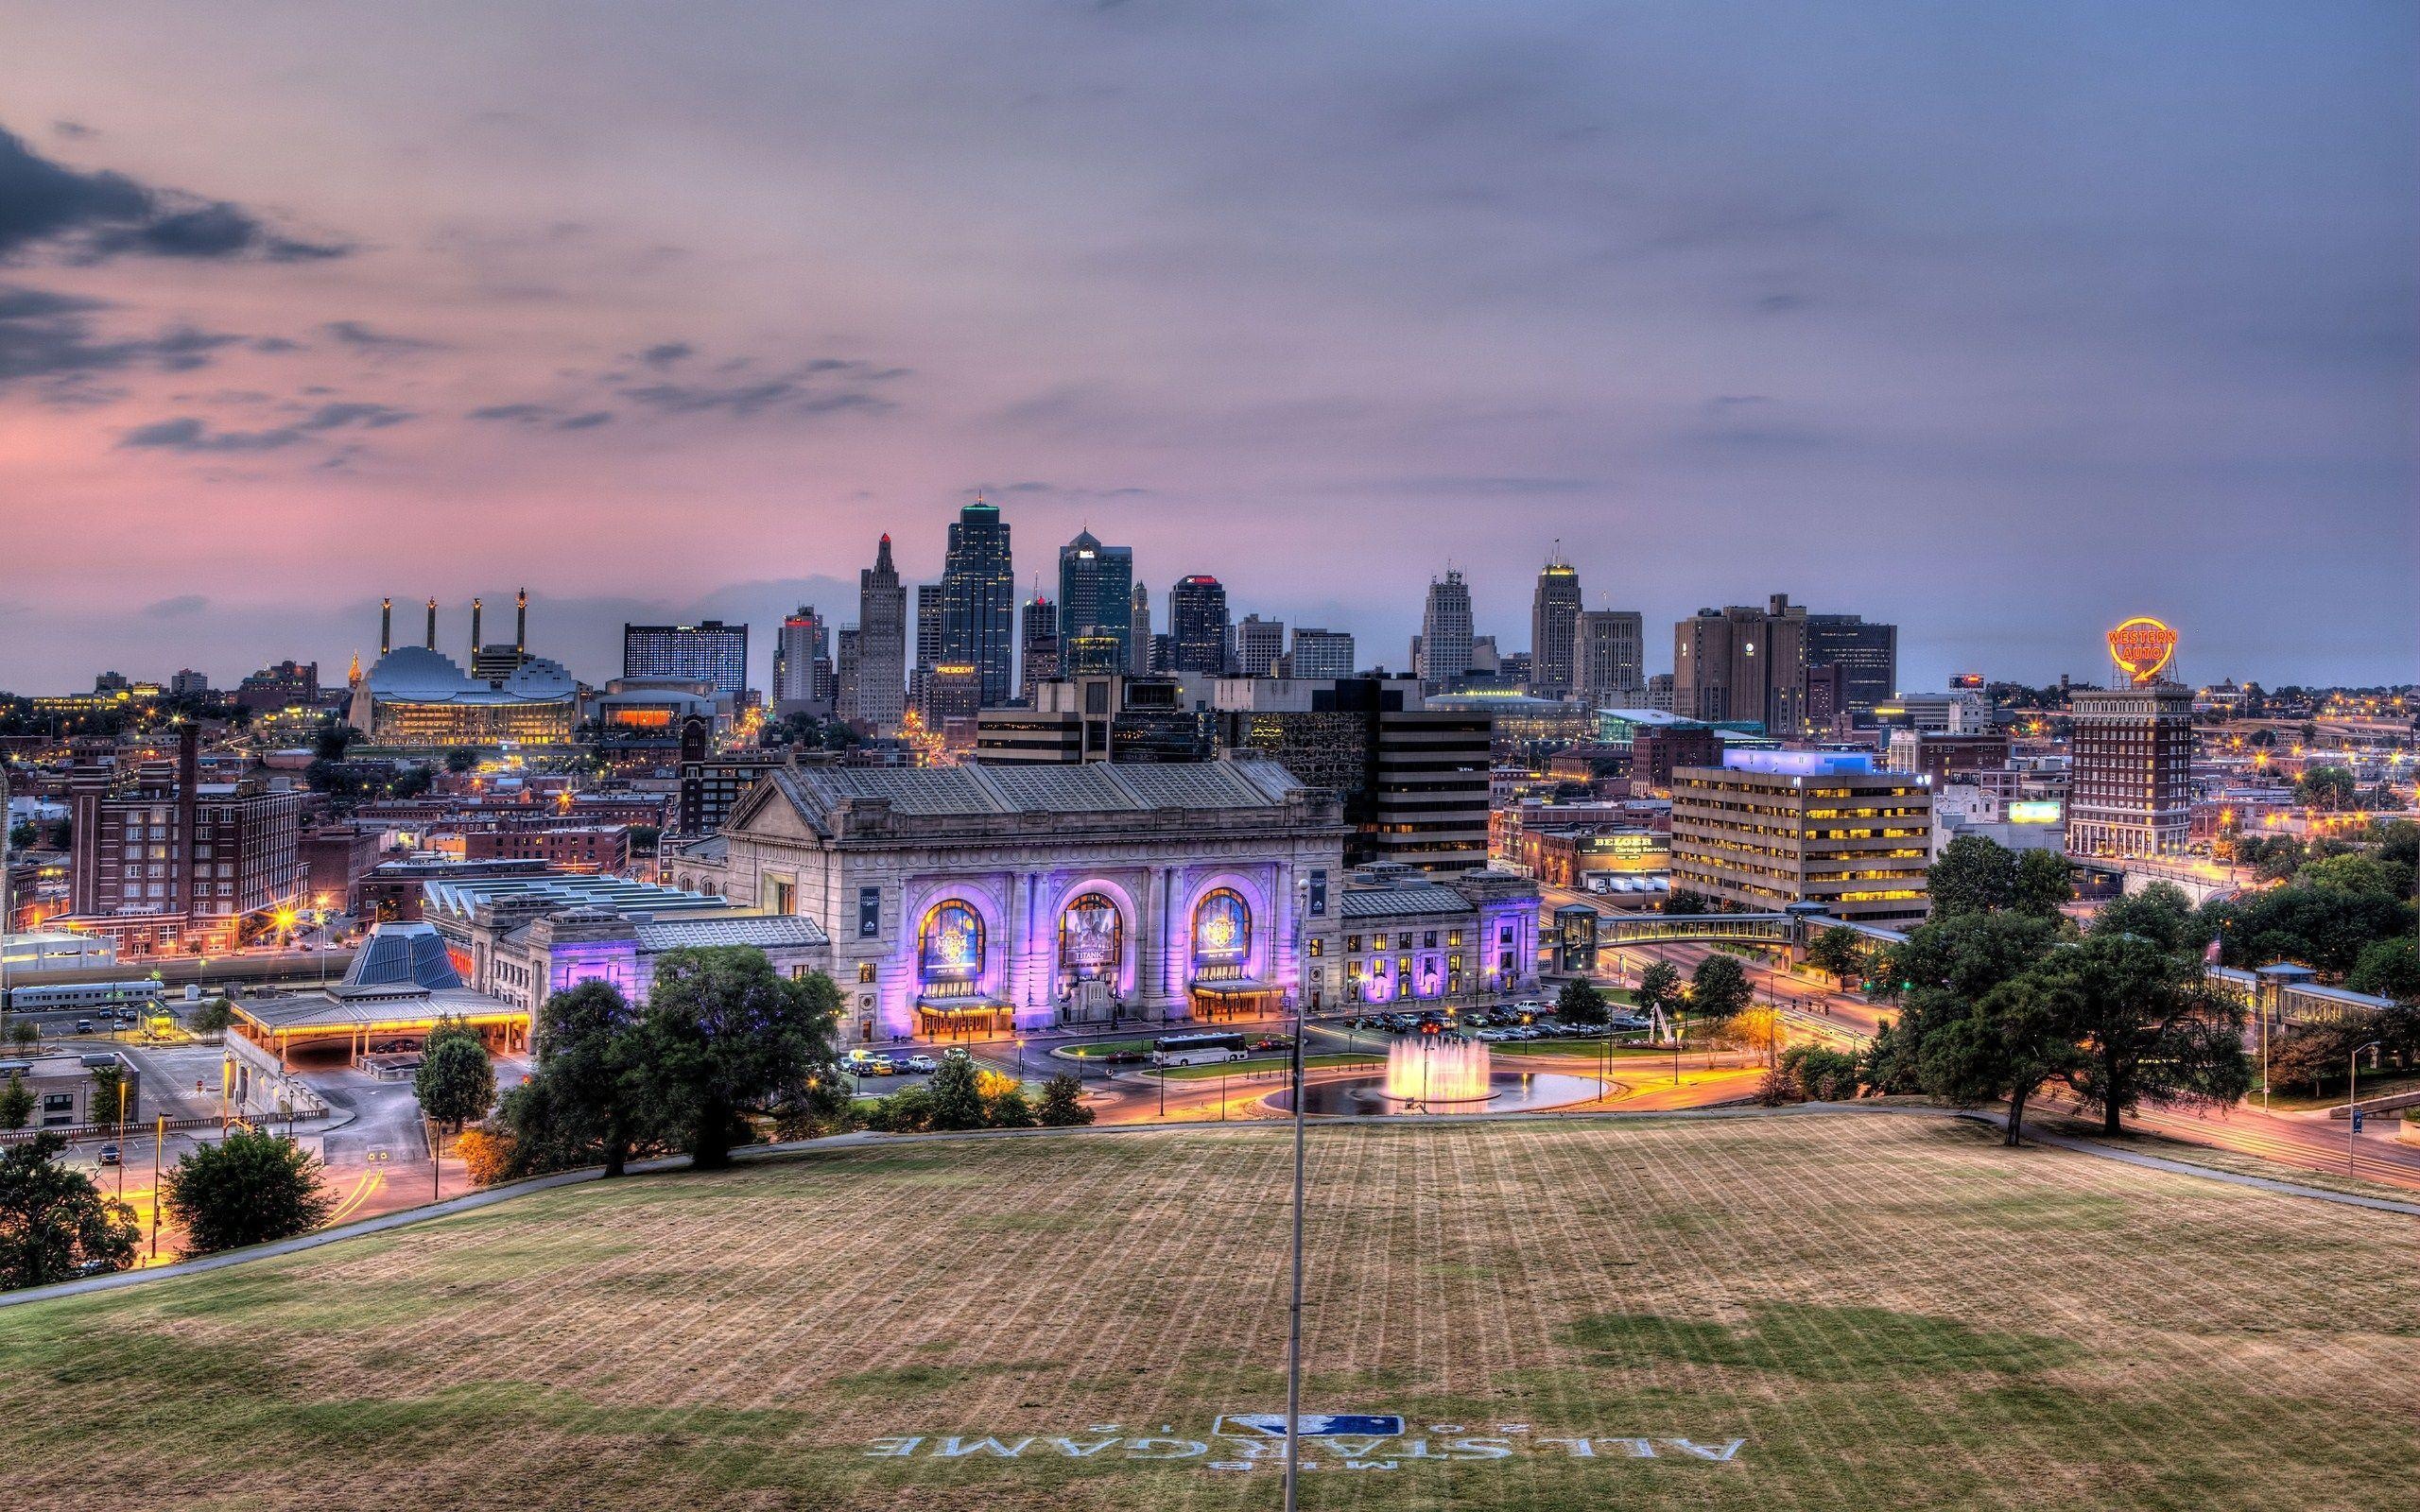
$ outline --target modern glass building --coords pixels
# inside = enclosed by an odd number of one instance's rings
[[[1218,577],[1195,574],[1180,579],[1170,591],[1170,604],[1172,671],[1220,675],[1225,671],[1228,652],[1229,619],[1226,592]]]
[[[1005,705],[1012,696],[1016,668],[1015,618],[1016,603],[1009,525],[1001,520],[998,507],[979,499],[962,508],[959,520],[950,525],[942,591],[942,663],[974,665],[978,671],[983,706]]]
[[[1133,620],[1133,590],[1132,555],[1131,547],[1104,545],[1086,529],[1059,550],[1059,599],[1061,630],[1064,637],[1108,635],[1115,637],[1124,659],[1131,662]]]
[[[1808,614],[1805,629],[1805,662],[1809,669],[1831,665],[1840,666],[1838,702],[1858,726],[1873,726],[1876,705],[1890,700],[1897,689],[1895,625],[1866,622],[1858,614]]]

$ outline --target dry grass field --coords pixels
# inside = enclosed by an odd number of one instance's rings
[[[1940,1121],[1833,1115],[1782,1120],[1317,1128],[1307,1412],[1403,1415],[1404,1434],[1310,1444],[1305,1503],[1314,1508],[2374,1508],[2419,1505],[2420,1223],[2048,1150],[2001,1151],[1988,1132]],[[1216,1433],[1220,1415],[1282,1410],[1288,1142],[1281,1129],[1230,1128],[868,1147],[703,1177],[664,1176],[556,1191],[442,1222],[199,1278],[0,1313],[1,1502],[41,1508],[1261,1508],[1279,1504],[1270,1446]]]

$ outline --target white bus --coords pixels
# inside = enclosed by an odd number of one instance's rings
[[[1249,1056],[1245,1039],[1240,1033],[1200,1032],[1161,1037],[1154,1041],[1151,1060],[1154,1065],[1170,1066],[1217,1063],[1247,1059]]]

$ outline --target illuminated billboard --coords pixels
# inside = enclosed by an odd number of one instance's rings
[[[1949,689],[1953,692],[1983,692],[1987,685],[1982,673],[1960,673],[1952,676],[1949,682]]]
[[[2006,805],[2006,816],[2009,822],[2020,824],[2059,823],[2062,816],[2062,804],[2056,800],[2015,800]]]
[[[2162,622],[2147,616],[2136,616],[2124,622],[2107,633],[2107,643],[2114,663],[2137,685],[2152,683],[2172,660],[2178,638],[2176,632]]]

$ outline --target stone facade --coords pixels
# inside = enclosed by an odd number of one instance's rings
[[[805,915],[824,924],[844,1002],[844,1044],[916,1035],[995,1035],[1069,1024],[1159,1023],[1280,1011],[1299,997],[1311,1007],[1335,1002],[1344,827],[1337,802],[1268,762],[923,769],[794,768],[774,773],[741,800],[725,824],[719,867],[684,859],[678,880],[770,913]]]

